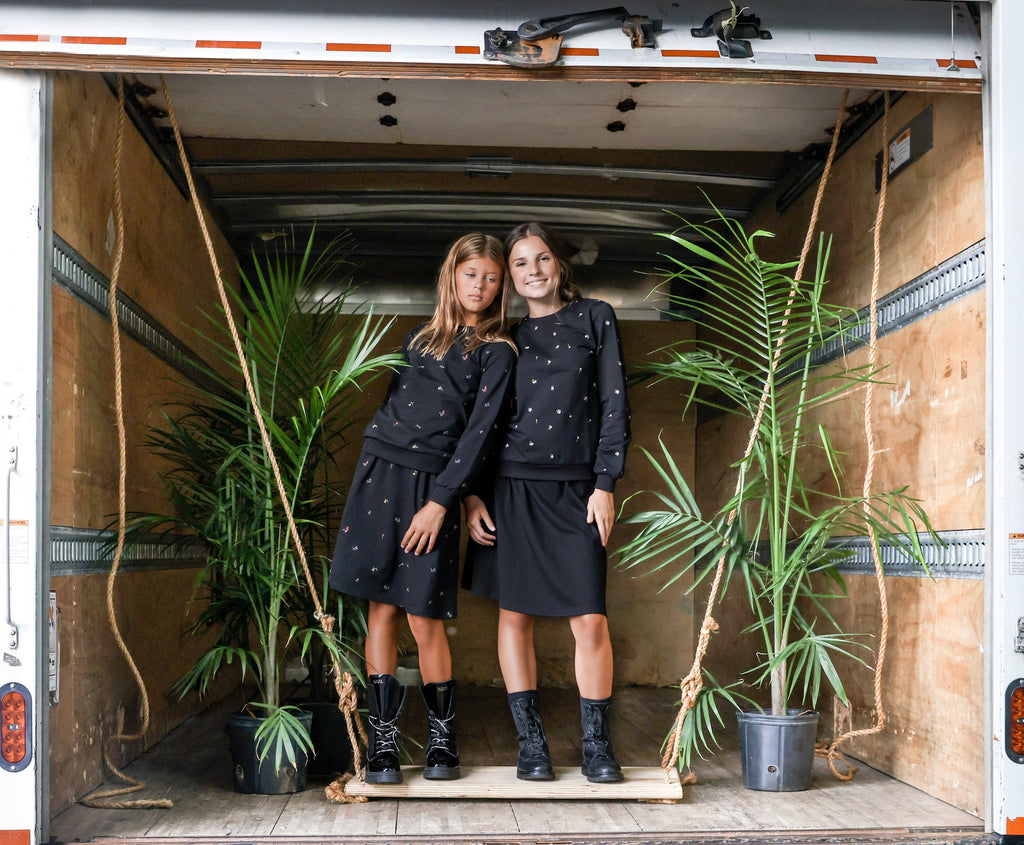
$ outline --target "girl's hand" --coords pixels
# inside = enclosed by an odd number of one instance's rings
[[[463,501],[466,525],[471,539],[479,545],[494,546],[496,528],[482,499],[474,495],[469,495]]]
[[[588,500],[587,511],[587,524],[596,524],[602,545],[606,547],[615,518],[614,496],[611,492],[595,489]]]
[[[417,555],[432,551],[442,526],[447,509],[436,502],[428,501],[414,516],[401,542],[401,546],[406,553],[412,552]]]

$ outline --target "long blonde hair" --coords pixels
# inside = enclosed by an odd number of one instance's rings
[[[456,279],[456,268],[466,261],[482,257],[492,259],[502,271],[502,287],[488,309],[478,316],[473,334],[467,337],[465,343],[467,351],[472,351],[485,342],[505,342],[514,347],[508,333],[507,306],[510,285],[509,276],[505,268],[505,255],[501,241],[496,237],[479,233],[471,233],[461,237],[452,244],[438,273],[437,288],[437,302],[433,316],[414,337],[410,345],[441,360],[462,333],[462,329],[466,324],[466,314],[457,296]]]

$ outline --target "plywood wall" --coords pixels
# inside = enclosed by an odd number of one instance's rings
[[[961,808],[982,816],[984,796],[983,679],[983,581],[886,577],[892,624],[883,703],[889,721],[881,734],[854,743],[850,749],[864,761]],[[881,490],[907,485],[921,499],[938,530],[978,529],[984,526],[985,293],[971,295],[879,341],[877,349],[887,384],[875,388],[873,416],[878,448],[872,489]],[[907,94],[894,105],[889,121],[890,137],[927,107],[933,109],[934,147],[895,178],[888,187],[881,239],[880,295],[897,288],[985,237],[981,102],[975,96]],[[869,303],[872,268],[872,234],[878,198],[874,188],[874,160],[883,140],[880,122],[837,161],[822,204],[820,230],[835,235],[827,299],[860,309]],[[726,460],[741,453],[747,432],[722,417],[703,424],[698,430],[697,481],[706,505],[733,491]],[[860,490],[868,457],[864,431],[863,389],[819,415],[844,454],[851,489]],[[713,642],[709,665],[727,677],[747,662],[754,644],[737,636],[747,615],[736,591],[716,615],[724,630]],[[771,255],[796,258],[805,234],[813,190],[780,215],[770,203],[750,223],[777,233]],[[835,611],[848,629],[878,635],[878,597],[872,576],[850,577],[850,601],[836,603]],[[862,669],[848,673],[855,728],[874,723],[871,671]],[[824,467],[808,467],[804,476],[825,473]],[[859,352],[850,363],[862,362],[866,353]]]
[[[108,527],[116,514],[118,465],[114,405],[112,341],[109,322],[57,286],[53,292],[53,403],[52,524],[97,530]],[[105,575],[53,577],[60,612],[61,697],[50,711],[51,810],[56,813],[103,780],[101,743],[115,731],[118,710],[124,710],[126,731],[135,732],[139,723],[140,694],[114,641],[107,618]],[[200,353],[203,346],[189,328],[200,324],[199,307],[209,306],[216,297],[212,273],[191,206],[172,184],[141,139],[127,124],[122,164],[126,234],[120,289]],[[55,83],[53,172],[53,230],[109,278],[114,264],[113,163],[117,101],[99,76],[58,73]],[[150,701],[151,723],[145,740],[112,749],[117,760],[128,760],[202,705],[192,697],[179,704],[167,691],[196,655],[200,644],[183,635],[194,569],[122,573],[114,590],[118,623],[145,682]],[[159,405],[171,397],[181,397],[188,386],[177,372],[130,339],[122,336],[127,454],[127,509],[161,509],[163,492],[159,465],[143,446],[146,428],[159,419]],[[217,238],[220,259],[229,279],[234,277],[234,259],[223,242]],[[237,681],[226,679],[223,691]]]

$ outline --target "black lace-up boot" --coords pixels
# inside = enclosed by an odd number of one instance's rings
[[[581,770],[589,782],[600,783],[622,782],[623,778],[621,768],[614,758],[608,722],[611,705],[611,699],[594,700],[581,697],[581,720],[583,731],[582,747],[583,759]]]
[[[426,764],[423,774],[424,778],[441,780],[456,779],[460,777],[459,758],[452,721],[455,713],[455,689],[457,684],[453,679],[446,682],[424,684],[420,688],[427,709],[429,722],[428,735],[425,754]]]
[[[369,675],[367,692],[369,709],[369,741],[365,782],[371,784],[397,784],[403,782],[398,744],[398,716],[405,697],[405,689],[394,676],[386,674]]]
[[[519,744],[519,752],[517,766],[517,775],[518,779],[545,781],[555,778],[541,718],[539,713],[537,694],[535,690],[531,690],[509,694],[508,700],[517,731]]]

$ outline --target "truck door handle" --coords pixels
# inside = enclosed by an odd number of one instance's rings
[[[643,16],[631,15],[623,6],[530,20],[521,24],[513,34],[500,29],[486,31],[484,35],[484,57],[520,67],[545,67],[554,64],[558,59],[563,32],[580,24],[606,20],[619,22],[624,33],[629,36],[632,48],[652,48],[656,46],[655,34],[662,30],[662,21]]]

